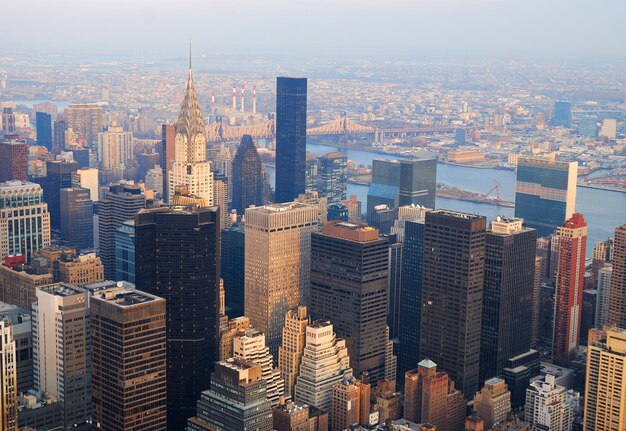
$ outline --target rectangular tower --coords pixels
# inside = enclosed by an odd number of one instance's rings
[[[276,186],[275,201],[279,203],[290,202],[297,198],[301,194],[305,192],[306,150],[307,100],[307,78],[300,78],[277,77],[276,111]]]
[[[41,112],[36,112],[36,121],[37,143],[38,146],[42,146],[48,149],[50,153],[52,149],[52,122],[51,115],[47,113]]]
[[[420,342],[420,356],[432,359],[461,387],[466,397],[472,397],[479,387],[480,332],[481,328],[484,270],[486,218],[481,216],[445,210],[437,210],[426,213],[425,226],[422,289],[422,307]]]
[[[18,399],[17,384],[17,368],[16,341],[13,334],[13,326],[8,315],[0,315],[0,428],[4,431],[18,431],[18,414],[17,403]]]
[[[284,318],[288,310],[308,303],[311,256],[311,233],[318,228],[318,209],[308,204],[293,203],[275,204],[246,209],[245,217],[245,315],[249,317],[253,326],[266,334],[268,345],[272,354],[276,357],[280,345]]]
[[[102,131],[103,121],[103,108],[95,104],[71,104],[65,109],[66,123],[67,129],[71,128],[76,133],[78,138],[85,139],[87,146],[94,151],[97,149],[98,139],[98,133]]]
[[[93,248],[94,226],[94,221],[93,202],[90,197],[90,190],[83,188],[67,188],[60,191],[61,216],[61,237],[66,241],[68,246],[74,247],[80,250],[84,249]]]
[[[626,328],[626,224],[616,228],[612,254],[612,272],[610,285],[609,310],[609,324],[615,324],[622,328]]]
[[[578,162],[560,162],[540,157],[526,157],[521,155],[518,159],[516,183],[515,206],[515,217],[524,219],[525,225],[531,228],[537,229],[539,238],[550,235],[567,219],[571,217],[575,209],[577,176]]]
[[[167,392],[166,371],[166,327],[165,300],[122,284],[111,282],[104,288],[96,290],[90,298],[92,367],[94,422],[97,429],[116,431],[167,430],[166,399]]]
[[[43,182],[44,195],[44,199],[47,203],[50,214],[50,223],[51,229],[56,230],[61,229],[61,217],[60,190],[66,188],[71,188],[73,175],[78,169],[78,164],[73,161],[68,161],[54,160],[52,161],[47,161],[47,174]]]
[[[0,169],[0,183],[3,182],[13,180],[28,181],[28,147],[26,141],[18,141],[8,140],[0,142],[0,165],[3,169]]]
[[[387,304],[389,239],[379,237],[378,229],[337,221],[324,223],[321,233],[313,233],[311,240],[311,294],[310,307],[311,315],[316,319],[329,319],[333,324],[338,336],[345,339],[350,355],[350,363],[356,375],[368,371],[370,380],[373,384],[385,377],[385,356],[387,341]]]
[[[328,199],[328,203],[339,203],[347,198],[347,157],[339,152],[330,152],[319,157],[318,162],[319,185],[318,188],[319,195]]]

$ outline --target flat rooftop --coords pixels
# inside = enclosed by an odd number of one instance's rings
[[[65,297],[76,295],[81,295],[85,293],[85,290],[68,284],[63,283],[59,283],[54,285],[46,286],[40,288],[41,290],[53,295]]]

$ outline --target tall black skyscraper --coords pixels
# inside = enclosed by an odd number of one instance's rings
[[[36,112],[36,121],[37,141],[37,145],[46,147],[49,151],[52,150],[52,124],[51,115],[47,113],[41,112]]]
[[[61,233],[61,237],[67,242],[69,246],[77,248],[79,250],[93,248],[93,225],[94,221],[93,214],[93,202],[90,197],[90,193],[89,189],[83,188],[66,188],[60,190],[61,219],[60,223]]]
[[[219,266],[220,233],[218,207],[202,208],[190,206],[185,208],[177,207],[165,207],[141,210],[135,218],[136,262],[136,285],[139,289],[166,299],[167,327],[167,375],[168,429],[182,430],[188,418],[195,416],[196,404],[202,391],[209,388],[209,377],[217,358]]]
[[[420,342],[420,355],[435,362],[454,379],[467,398],[472,397],[479,388],[480,333],[481,329],[485,245],[486,217],[445,210],[426,212],[425,223],[423,267],[422,276],[422,307]]]
[[[226,312],[229,318],[244,316],[245,269],[245,224],[241,222],[233,224],[230,228],[222,230],[221,256],[221,275],[224,285]]]
[[[403,250],[402,279],[399,306],[399,331],[398,336],[400,344],[398,354],[398,377],[402,380],[405,372],[414,368],[421,359],[419,354],[420,340],[420,327],[422,307],[421,291],[422,287],[422,269],[424,249],[424,222],[408,220],[405,223]]]
[[[78,170],[78,164],[73,161],[63,161],[56,160],[52,161],[47,161],[47,176],[38,180],[44,191],[44,199],[48,204],[50,215],[50,221],[51,229],[61,229],[60,216],[61,212],[60,195],[61,189],[72,187],[72,174]]]
[[[67,124],[65,120],[58,120],[54,122],[54,140],[53,144],[57,147],[63,149],[65,148],[65,133],[67,130]]]
[[[531,346],[534,282],[536,245],[536,230],[522,226],[523,219],[507,219],[498,217],[492,224],[486,235],[481,342],[481,355],[480,359],[481,381],[499,375],[509,359],[528,352]]]
[[[250,135],[243,135],[235,156],[232,162],[232,208],[237,210],[237,214],[244,214],[246,208],[252,205],[259,206],[263,205],[264,183],[262,168],[262,163],[257,151],[256,147]]]
[[[306,149],[307,95],[307,78],[297,78],[277,77],[276,115],[276,182],[275,201],[279,203],[290,202],[297,198],[300,193],[305,193]]]

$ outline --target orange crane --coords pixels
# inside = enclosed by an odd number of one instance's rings
[[[494,186],[483,196],[488,197],[489,197],[492,192],[495,191],[496,193],[496,200],[497,202],[501,202],[502,200],[500,193],[500,183],[495,180],[494,181]]]

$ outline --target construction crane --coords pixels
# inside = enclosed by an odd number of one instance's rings
[[[495,199],[497,202],[501,202],[502,200],[500,193],[500,183],[495,180],[494,181],[494,186],[483,196],[488,197],[489,197],[491,193],[495,191],[496,192],[496,196]]]

